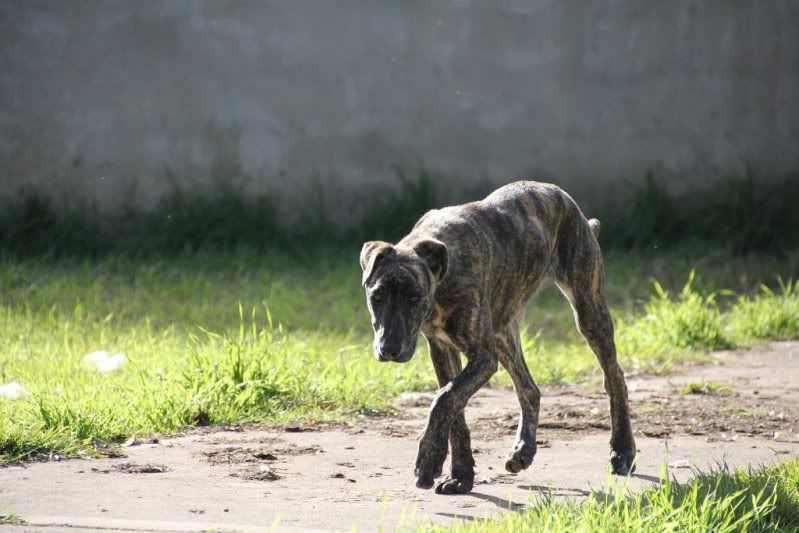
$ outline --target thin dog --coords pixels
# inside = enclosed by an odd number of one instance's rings
[[[438,494],[463,494],[472,490],[474,479],[474,461],[464,409],[468,401],[502,365],[509,373],[522,409],[514,446],[504,462],[507,471],[516,473],[530,466],[535,455],[540,393],[527,367],[521,348],[520,328],[524,306],[546,277],[553,279],[573,308],[577,327],[597,357],[604,374],[604,386],[609,397],[611,417],[610,461],[613,474],[624,475],[633,472],[636,448],[630,424],[625,376],[617,361],[613,324],[604,292],[604,269],[598,240],[599,221],[586,219],[573,199],[556,185],[526,181],[505,185],[481,201],[429,211],[421,217],[409,234],[395,245],[377,240],[365,243],[359,256],[374,333],[374,352],[379,361],[406,362],[413,357],[420,331],[426,338],[439,385],[418,450],[415,471],[417,488],[430,489],[441,474],[450,443],[452,456],[450,475],[435,486]],[[460,353],[464,354],[468,363],[462,369]]]

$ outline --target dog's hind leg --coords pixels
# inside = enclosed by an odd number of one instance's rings
[[[614,327],[604,292],[604,270],[599,246],[587,224],[583,223],[575,229],[576,242],[568,243],[569,247],[562,254],[567,260],[562,257],[557,269],[556,283],[572,305],[578,329],[598,359],[604,374],[604,387],[609,397],[612,429],[611,442],[611,465],[613,474],[626,475],[634,471],[635,465],[636,448],[629,417],[628,393],[623,371],[618,363],[614,335]]]
[[[453,420],[449,435],[452,456],[450,476],[436,485],[435,492],[441,494],[462,494],[470,492],[473,488],[474,476],[474,461],[471,446],[470,433],[465,418],[464,412],[462,409]],[[444,344],[434,339],[428,339],[428,344],[431,358],[436,374],[439,386],[444,387],[454,379],[461,371],[462,367],[459,352],[451,345]]]
[[[540,392],[533,379],[525,362],[522,349],[519,329],[520,325],[518,321],[514,321],[498,339],[501,350],[499,357],[500,363],[509,373],[521,407],[521,414],[513,450],[508,456],[505,463],[505,468],[508,472],[516,473],[529,467],[536,453],[536,436],[540,405]]]

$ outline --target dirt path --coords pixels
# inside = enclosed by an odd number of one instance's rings
[[[389,529],[423,520],[444,523],[519,509],[542,493],[560,497],[585,498],[589,490],[607,487],[608,417],[605,396],[600,388],[543,387],[539,452],[531,469],[514,476],[503,472],[504,456],[512,444],[518,406],[513,392],[494,389],[482,391],[470,404],[466,414],[472,428],[479,482],[469,496],[440,496],[414,488],[412,472],[418,435],[421,431],[432,394],[406,394],[400,401],[407,415],[401,419],[367,419],[349,426],[270,429],[237,428],[208,430],[123,448],[126,457],[112,459],[55,461],[0,468],[0,515],[14,513],[27,521],[26,525],[2,526],[15,531],[63,531],[79,529],[126,531],[263,530],[275,525],[281,530],[373,530],[383,526]],[[656,484],[662,465],[672,463],[671,473],[680,481],[691,477],[691,466],[707,467],[722,461],[736,465],[769,463],[799,454],[799,343],[776,343],[757,350],[719,353],[719,365],[691,367],[671,377],[632,377],[629,381],[639,453],[638,471],[629,484],[633,489]],[[686,383],[710,380],[730,388],[727,394],[680,394]]]

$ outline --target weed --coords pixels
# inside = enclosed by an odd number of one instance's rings
[[[696,272],[692,270],[676,301],[671,300],[668,293],[657,281],[653,282],[655,295],[646,306],[646,319],[652,323],[650,331],[654,336],[662,336],[668,344],[681,348],[697,349],[710,351],[730,348],[732,345],[725,335],[721,318],[721,312],[716,302],[716,292],[703,295],[692,287]]]
[[[786,283],[779,279],[779,292],[775,291],[762,284],[760,294],[752,298],[744,298],[740,297],[730,312],[730,320],[731,326],[738,335],[744,337],[752,337],[756,339],[786,339],[795,338],[799,332],[799,283],[790,281]]]
[[[694,382],[687,384],[681,389],[680,393],[684,395],[697,394],[724,395],[730,394],[732,392],[729,387],[715,382],[702,381],[700,382]]]
[[[13,514],[0,514],[0,525],[24,525],[26,522],[20,517],[12,513]]]
[[[738,407],[728,407],[722,409],[722,411],[733,414],[739,417],[754,418],[760,418],[765,417],[769,414],[766,410],[757,408],[750,409],[746,409]]]
[[[664,406],[660,403],[654,402],[643,402],[636,405],[636,412],[640,414],[644,414],[657,413],[663,410]]]

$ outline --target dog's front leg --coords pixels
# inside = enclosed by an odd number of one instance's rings
[[[454,417],[449,434],[449,438],[452,455],[450,475],[435,486],[436,493],[443,494],[462,494],[470,492],[473,486],[474,478],[474,462],[471,444],[470,434],[464,415],[464,410],[460,410]],[[453,345],[442,343],[434,338],[428,338],[429,350],[440,388],[448,385],[462,370],[459,351]]]
[[[459,412],[464,409],[468,401],[490,378],[498,369],[498,359],[493,351],[482,349],[468,352],[468,362],[465,368],[447,385],[440,390],[432,404],[427,426],[419,443],[415,472],[417,488],[429,489],[433,487],[435,474],[441,472],[447,453],[448,438],[452,424]]]

